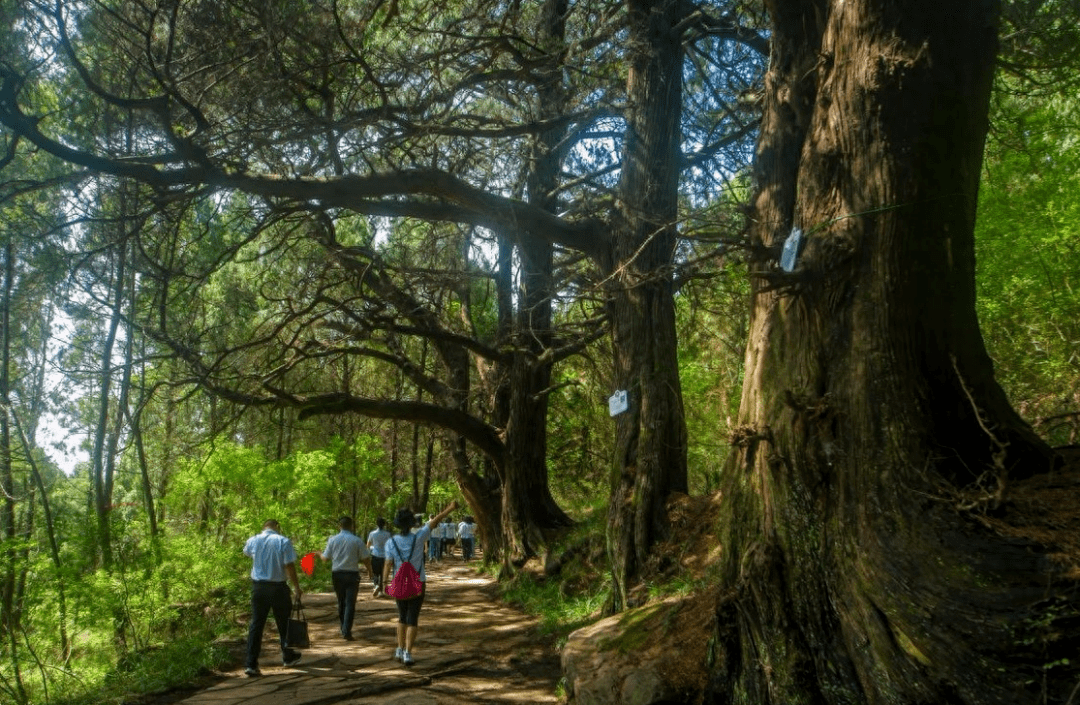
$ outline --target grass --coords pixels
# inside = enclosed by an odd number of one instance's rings
[[[561,648],[570,633],[595,621],[601,608],[610,597],[611,587],[604,550],[603,540],[606,505],[599,505],[591,511],[583,512],[584,518],[552,549],[556,554],[569,555],[556,575],[550,576],[527,570],[520,571],[500,586],[502,598],[539,619],[541,633],[554,638],[557,646]]]
[[[538,579],[530,574],[521,573],[502,588],[502,597],[527,613],[539,617],[541,634],[554,637],[559,648],[563,645],[570,633],[594,621],[599,610],[609,596],[610,588],[606,583],[571,594],[567,591],[567,583],[557,579]]]

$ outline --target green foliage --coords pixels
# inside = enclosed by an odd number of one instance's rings
[[[334,526],[334,518],[340,511],[337,500],[337,456],[329,450],[297,452],[282,460],[269,461],[260,450],[236,445],[220,445],[206,459],[182,462],[172,481],[172,489],[164,501],[175,522],[197,527],[203,542],[234,545],[256,531],[266,519],[276,518],[296,543],[306,545],[315,543]]]
[[[744,264],[732,260],[706,282],[693,282],[684,288],[677,302],[680,345],[679,362],[688,438],[688,477],[692,494],[705,494],[718,488],[720,471],[728,452],[730,434],[738,414],[749,312],[749,286]]]
[[[153,693],[162,692],[178,686],[192,683],[215,668],[228,661],[230,655],[227,643],[216,641],[212,630],[201,630],[166,642],[154,648],[128,655],[119,662],[114,670],[107,674],[102,692],[95,694],[96,702],[102,702],[101,698],[110,698],[119,703],[130,701],[132,693]]]
[[[55,477],[53,504],[62,552],[62,571],[59,575],[39,542],[27,541],[11,548],[31,553],[26,568],[32,576],[22,604],[24,624],[31,625],[25,651],[21,650],[24,696],[13,690],[14,702],[44,702],[47,687],[49,702],[120,702],[127,693],[155,691],[187,682],[228,656],[215,639],[224,635],[236,640],[247,608],[249,560],[240,551],[247,537],[257,532],[266,518],[278,518],[300,554],[320,549],[327,536],[336,531],[336,518],[347,511],[342,502],[342,490],[359,488],[366,497],[384,472],[379,439],[363,433],[348,441],[335,437],[325,449],[295,452],[280,460],[269,460],[261,450],[222,442],[201,458],[192,457],[178,463],[160,507],[166,517],[157,540],[149,537],[137,493],[129,497],[126,483],[117,485],[118,501],[110,515],[116,558],[112,571],[102,570],[93,563],[94,550],[86,526],[94,523],[79,505],[86,500],[86,476]],[[57,637],[62,625],[69,635],[77,634],[68,667],[25,671],[25,664],[39,658],[44,665],[63,662]],[[329,568],[310,578],[302,576],[306,589],[329,590]],[[60,625],[55,581],[67,584],[65,624]],[[436,483],[431,496],[441,501],[457,494],[450,483]],[[2,662],[0,674],[8,684],[14,679],[10,662]],[[370,502],[361,513],[373,517],[381,508]],[[47,676],[44,682],[26,676],[39,672]]]
[[[1018,94],[1001,89],[994,105],[992,138],[987,149],[976,236],[978,271],[978,312],[986,344],[996,364],[998,376],[1017,409],[1055,444],[1080,442],[1080,417],[1058,415],[1080,412],[1080,250],[1080,102],[1074,96]]]
[[[528,613],[539,617],[541,634],[553,636],[559,644],[564,643],[569,634],[595,620],[598,612],[608,598],[610,587],[605,577],[598,575],[597,580],[590,589],[569,591],[566,583],[560,580],[542,579],[531,573],[520,573],[504,586],[501,592],[502,598]]]
[[[548,465],[552,495],[561,506],[574,516],[589,510],[598,498],[606,498],[609,491],[607,473],[612,444],[611,434],[604,432],[612,427],[607,412],[607,398],[612,392],[610,382],[604,381],[609,375],[590,364],[590,359],[579,358],[570,360],[556,368],[552,383],[558,390],[553,392],[548,421]]]

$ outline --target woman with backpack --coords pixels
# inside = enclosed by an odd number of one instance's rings
[[[414,663],[411,653],[416,636],[420,610],[423,603],[426,579],[424,568],[425,543],[429,540],[432,531],[445,517],[459,507],[456,500],[414,533],[409,533],[414,523],[414,514],[405,508],[397,510],[393,523],[400,533],[387,540],[385,547],[385,561],[382,584],[385,592],[396,600],[399,617],[397,628],[397,646],[394,657],[408,667]]]

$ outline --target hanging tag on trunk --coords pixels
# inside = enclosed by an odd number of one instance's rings
[[[627,391],[621,390],[616,392],[608,399],[609,409],[609,416],[615,416],[628,410],[628,398]]]
[[[780,259],[780,267],[786,272],[791,272],[794,270],[798,254],[801,248],[803,234],[800,228],[794,227],[784,243]]]

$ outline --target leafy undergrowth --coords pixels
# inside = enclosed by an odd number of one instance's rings
[[[219,679],[216,670],[235,663],[238,657],[239,629],[220,622],[194,623],[191,630],[150,648],[130,651],[118,660],[109,672],[94,686],[77,692],[65,693],[52,693],[49,702],[55,705],[100,705],[104,704],[127,705],[164,705],[182,700],[195,691]]]
[[[110,692],[115,693],[115,701],[133,705],[139,700],[131,693],[163,693],[195,683],[212,674],[213,670],[234,660],[234,655],[228,644],[217,641],[208,642],[206,635],[192,635],[185,638],[170,642],[159,648],[130,657],[108,678],[105,696]]]
[[[500,582],[499,592],[501,599],[538,618],[542,635],[553,639],[560,648],[571,632],[596,620],[610,594],[610,578],[606,569],[603,512],[595,509],[552,546],[546,558],[531,560],[511,577]]]
[[[563,645],[570,633],[599,619],[611,596],[611,580],[605,548],[604,510],[595,510],[551,547],[546,559],[534,559],[499,586],[502,599],[539,618],[542,634],[553,637],[558,648]],[[684,597],[709,592],[708,587],[716,581],[712,569],[721,554],[715,536],[715,523],[720,499],[717,493],[701,497],[677,495],[668,503],[668,518],[671,531],[667,539],[656,546],[642,572],[641,580],[630,590],[633,605],[645,605],[675,595]]]

